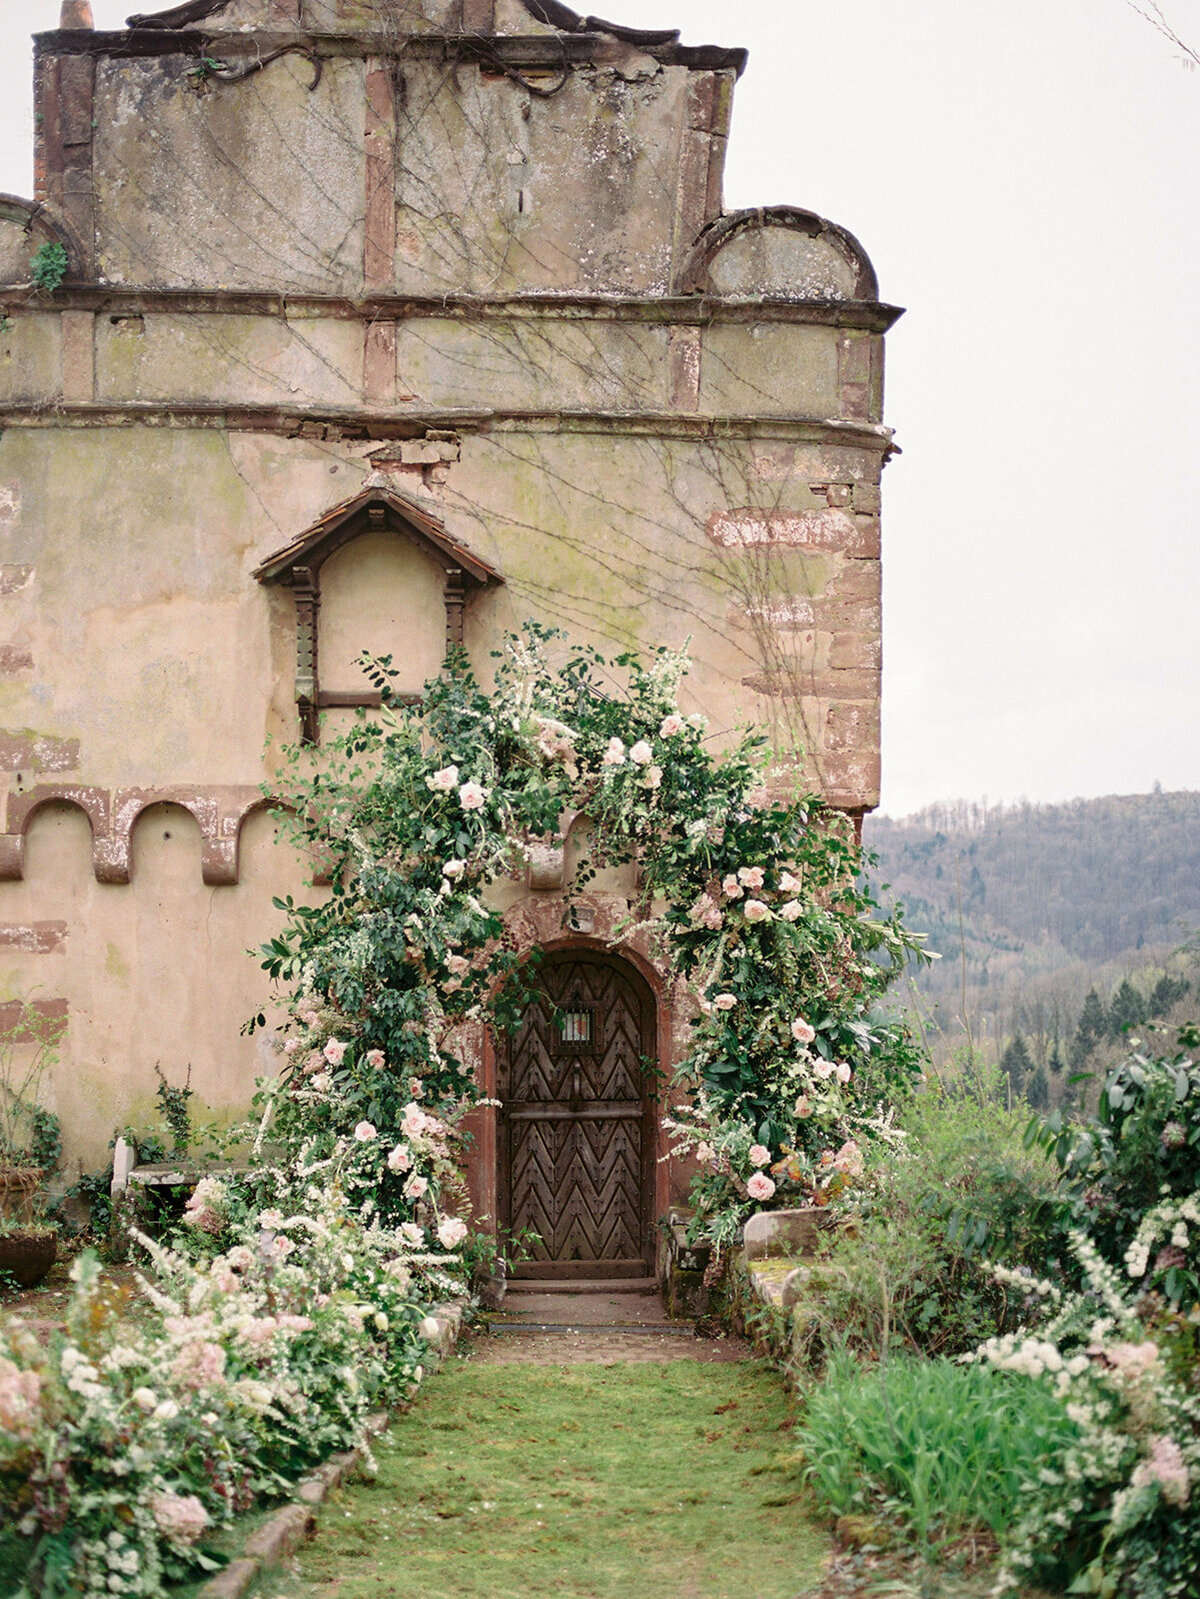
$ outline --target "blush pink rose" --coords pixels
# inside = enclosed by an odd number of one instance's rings
[[[451,765],[439,770],[425,779],[427,788],[432,792],[450,792],[457,784],[459,775],[457,766]]]
[[[755,1144],[750,1147],[748,1159],[754,1167],[763,1167],[769,1164],[771,1158],[770,1151],[767,1147],[760,1144]]]
[[[326,1061],[330,1064],[335,1066],[342,1063],[347,1046],[338,1040],[330,1039],[326,1044],[322,1052]]]
[[[378,1049],[374,1049],[367,1052],[366,1057],[366,1064],[375,1070],[382,1070],[385,1064],[385,1056],[383,1051]]]
[[[806,1045],[812,1043],[816,1036],[815,1030],[804,1018],[796,1017],[791,1024],[791,1032],[793,1037],[799,1044]]]
[[[760,1171],[754,1173],[747,1182],[747,1191],[750,1197],[757,1201],[764,1201],[769,1199],[774,1195],[776,1186],[773,1180]]]
[[[765,878],[763,868],[756,866],[739,868],[737,875],[739,883],[746,888],[760,889],[764,886]]]
[[[420,1199],[428,1190],[428,1180],[418,1174],[414,1174],[404,1186],[403,1192],[406,1197],[413,1200]]]
[[[464,810],[471,811],[481,809],[486,802],[487,790],[472,781],[459,786],[458,795],[460,804]]]
[[[685,724],[683,718],[676,713],[672,713],[663,720],[659,730],[659,736],[664,738],[673,736],[681,732]]]
[[[742,897],[744,891],[739,883],[736,875],[731,873],[722,880],[722,892],[728,897],[736,899]]]
[[[762,922],[773,918],[769,907],[763,901],[756,899],[751,899],[746,901],[744,908],[744,914],[747,921],[753,923]]]

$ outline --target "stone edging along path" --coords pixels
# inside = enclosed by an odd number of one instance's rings
[[[355,1449],[335,1454],[304,1477],[298,1485],[295,1499],[274,1512],[248,1537],[241,1554],[199,1589],[198,1599],[241,1599],[261,1572],[277,1566],[312,1534],[315,1528],[315,1508],[363,1462],[363,1450]],[[455,1303],[438,1306],[430,1315],[438,1324],[438,1335],[429,1342],[430,1351],[441,1361],[454,1349],[462,1327],[463,1304]],[[378,1436],[386,1429],[391,1418],[387,1412],[378,1412],[369,1417],[365,1428],[370,1437]]]

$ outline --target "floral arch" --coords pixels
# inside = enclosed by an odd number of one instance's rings
[[[280,790],[283,820],[322,864],[332,895],[318,907],[283,903],[288,925],[264,950],[264,968],[289,990],[274,1113],[285,1132],[319,1151],[352,1148],[358,1186],[389,1222],[431,1203],[464,1209],[466,1190],[450,1153],[451,1128],[487,1144],[489,1037],[512,1031],[527,1005],[540,952],[572,942],[621,951],[645,966],[670,1018],[670,1093],[663,1106],[671,1153],[690,1157],[698,1223],[718,1245],[729,1240],[749,1209],[781,1200],[811,1178],[828,1148],[873,1127],[892,1083],[916,1068],[905,1028],[879,1011],[880,997],[914,943],[895,917],[882,918],[858,881],[859,852],[844,817],[771,781],[769,750],[752,734],[719,754],[709,750],[704,719],[676,706],[687,658],[663,649],[645,661],[629,654],[611,662],[537,629],[509,641],[490,692],[479,686],[460,651],[414,707],[390,695],[390,661],[368,663],[384,706],[320,753],[293,751]],[[413,1181],[422,1117],[448,1139],[424,1183]],[[597,888],[598,873],[626,872],[621,891]]]

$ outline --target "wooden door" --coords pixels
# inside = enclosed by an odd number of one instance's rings
[[[513,1274],[534,1279],[639,1276],[652,1272],[653,1112],[643,1062],[654,1054],[654,1004],[649,987],[625,961],[582,951],[548,956],[536,976],[543,997],[531,1005],[501,1052],[499,1090],[502,1101],[499,1182],[501,1221],[515,1232],[532,1229],[542,1240]]]

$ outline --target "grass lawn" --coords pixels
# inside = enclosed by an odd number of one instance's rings
[[[378,1448],[379,1476],[334,1495],[321,1512],[319,1535],[299,1556],[299,1574],[267,1578],[261,1593],[298,1599],[319,1593],[351,1599],[403,1594],[427,1599],[791,1599],[818,1583],[828,1540],[803,1515],[795,1472],[782,1463],[791,1452],[791,1411],[777,1373],[755,1364],[677,1363],[549,1366],[454,1362],[428,1384],[411,1413],[397,1422]]]

